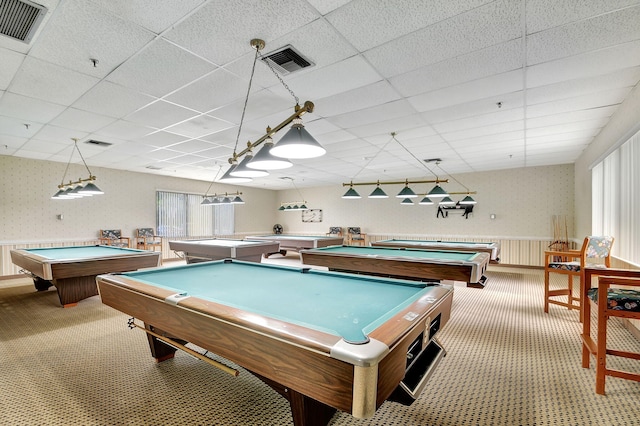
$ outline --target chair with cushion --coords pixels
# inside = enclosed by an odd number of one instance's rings
[[[362,233],[360,227],[347,227],[347,241],[349,245],[362,245],[366,246],[366,234]]]
[[[575,296],[573,290],[573,277],[579,277],[582,284],[583,278],[583,271],[586,266],[592,267],[609,268],[610,263],[611,247],[615,238],[608,236],[590,236],[586,237],[580,250],[555,250],[545,251],[545,289],[544,312],[548,314],[549,308],[549,304],[554,304],[566,307],[570,310],[573,309],[580,310],[580,299],[579,295]],[[567,276],[567,288],[550,290],[550,273],[562,274]],[[559,296],[567,296],[566,302],[560,300],[552,299]]]
[[[640,374],[616,369],[607,368],[607,355],[640,360],[640,352],[631,352],[627,350],[613,349],[607,346],[607,328],[610,324],[608,320],[613,317],[640,320],[640,270],[610,269],[606,271],[597,271],[600,275],[597,288],[591,288],[591,274],[587,275],[588,279],[584,286],[586,297],[583,298],[583,332],[581,336],[583,342],[582,367],[589,368],[590,360],[590,355],[594,354],[596,363],[596,384],[595,389],[597,394],[605,395],[605,382],[606,376],[610,376],[640,382]],[[591,338],[591,318],[592,306],[596,314],[597,323],[596,338]],[[617,287],[622,286],[626,288]]]
[[[111,230],[100,230],[99,241],[101,245],[108,245],[118,247],[130,247],[130,237],[122,237],[122,232],[118,229],[113,229]]]
[[[162,250],[162,241],[161,237],[156,236],[153,228],[137,228],[136,231],[136,248],[144,250],[150,250],[155,251],[158,247],[160,252]]]
[[[330,226],[329,231],[326,235],[332,237],[343,237],[343,234],[342,227],[331,227]]]

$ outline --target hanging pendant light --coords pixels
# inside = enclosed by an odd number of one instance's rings
[[[405,198],[401,203],[401,205],[413,205],[413,201],[409,198]]]
[[[455,203],[450,197],[446,196],[439,202],[439,204],[444,205],[454,205]]]
[[[273,140],[270,136],[265,139],[264,145],[256,155],[247,163],[247,167],[252,169],[269,170],[277,170],[291,167],[294,165],[289,160],[275,156],[270,151],[274,146]],[[267,132],[271,131],[268,127]]]
[[[470,205],[478,203],[469,195],[466,195],[459,203],[459,204],[464,205]]]
[[[408,178],[405,183],[405,187],[396,195],[396,198],[412,198],[417,197],[417,194],[413,193],[415,192],[409,188]]]
[[[232,177],[231,172],[233,172],[237,166],[237,161],[236,164],[232,164],[231,166],[222,176],[218,181],[220,182],[227,183],[244,183],[251,182],[253,179],[246,177],[239,177],[233,176]]]
[[[421,205],[433,205],[434,203],[430,198],[426,197],[425,197],[418,203]]]
[[[243,160],[240,162],[236,168],[230,172],[230,175],[234,177],[245,178],[263,177],[269,175],[268,171],[250,168],[246,165],[254,158],[250,150],[245,156]]]
[[[359,193],[353,188],[353,182],[351,182],[350,186],[346,193],[342,196],[342,198],[347,199],[360,199],[361,197]]]
[[[430,198],[440,198],[447,197],[449,194],[437,183],[429,192],[427,195]]]
[[[380,184],[378,180],[376,188],[369,194],[368,198],[388,198],[388,195],[380,188]]]
[[[298,159],[313,158],[319,157],[325,154],[326,150],[320,144],[304,127],[302,123],[302,119],[298,117],[294,119],[290,130],[271,148],[270,153],[277,157]]]

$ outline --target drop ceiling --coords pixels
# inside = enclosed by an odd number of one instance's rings
[[[335,185],[350,181],[393,180],[434,178],[427,166],[439,175],[572,163],[607,123],[640,79],[640,1],[498,0],[397,0],[390,2],[367,0],[281,0],[275,1],[205,0],[38,0],[48,10],[36,34],[28,44],[0,35],[0,155],[67,163],[75,137],[89,166],[100,167],[210,181],[227,170],[227,159],[292,114],[296,100],[262,60],[257,63],[241,133],[237,136],[255,52],[249,44],[254,37],[265,41],[264,55],[290,45],[313,65],[280,77],[301,103],[313,101],[314,111],[303,116],[305,128],[328,150],[320,159],[293,160],[294,166],[242,185],[271,189],[289,188],[292,180],[300,187]],[[419,160],[441,157],[440,167]],[[82,143],[91,140],[112,144],[106,146]]]

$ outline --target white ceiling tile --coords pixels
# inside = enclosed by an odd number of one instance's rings
[[[114,118],[72,108],[68,108],[54,119],[50,121],[52,125],[69,128],[75,128],[82,131],[89,132],[93,132],[115,121]]]
[[[71,154],[72,149],[69,149],[69,143],[65,143],[48,141],[41,140],[34,138],[31,139],[20,148],[29,151],[39,151],[43,153],[52,154],[60,153],[62,155],[66,155],[68,161]],[[75,158],[77,160],[81,159],[77,152],[74,152]]]
[[[492,76],[466,83],[414,96],[408,98],[411,103],[417,110],[423,112],[448,107],[454,105],[475,101],[493,95],[509,94],[523,89],[523,75],[522,70],[518,70]]]
[[[487,114],[479,115],[467,118],[459,119],[433,125],[434,129],[441,133],[448,133],[481,127],[493,124],[511,122],[524,119],[524,112],[523,108],[504,109],[500,108],[494,112]]]
[[[424,120],[420,114],[412,114],[410,115],[403,115],[396,118],[386,119],[382,118],[371,123],[362,126],[350,128],[349,132],[359,137],[365,138],[371,136],[382,134],[388,135],[392,132],[403,132],[418,128],[424,128],[426,124]]]
[[[2,65],[0,68],[0,90],[3,90],[7,88],[17,72],[25,57],[25,55],[6,49],[0,48],[0,62]]]
[[[183,136],[170,133],[163,131],[157,131],[135,139],[136,142],[142,144],[154,147],[166,147],[189,139]]]
[[[496,94],[490,97],[467,103],[424,112],[423,116],[429,123],[434,124],[488,114],[501,110],[507,110],[517,108],[522,108],[524,105],[524,96],[523,92],[515,92],[506,94]],[[501,108],[496,104],[501,102]]]
[[[297,76],[292,76],[287,81],[288,86],[292,89],[295,94],[308,100],[318,99],[365,86],[381,80],[380,76],[361,56],[354,56],[340,62],[321,68],[310,71],[303,75]],[[278,90],[282,91],[286,89],[278,87]]]
[[[609,0],[581,1],[577,2],[572,0],[527,0],[526,5],[527,29],[530,34],[539,32],[543,30],[582,20],[587,19],[608,12],[617,10],[628,6],[637,5],[637,0]]]
[[[84,110],[117,118],[121,118],[154,101],[155,98],[118,85],[107,81],[103,80],[92,88],[75,102],[72,106],[78,109]]]
[[[640,5],[602,15],[532,34],[527,37],[527,64],[532,65],[555,60],[561,58],[637,40],[640,38]]]
[[[212,0],[164,35],[168,39],[199,55],[208,59],[219,65],[224,64],[239,56],[240,53],[251,51],[250,40],[259,37],[268,42],[283,35],[294,31],[319,17],[319,13],[304,0],[289,0],[258,2]],[[212,44],[211,40],[217,41]]]
[[[65,108],[64,106],[55,104],[41,100],[15,94],[7,91],[0,99],[0,115],[26,120],[26,122],[34,122],[38,121],[42,123],[46,123],[60,114]]]
[[[634,67],[615,71],[606,75],[571,80],[545,86],[538,87],[527,90],[527,104],[530,105],[585,95],[590,93],[633,86],[640,78],[640,67]]]
[[[529,106],[527,109],[527,117],[537,117],[567,112],[575,110],[580,110],[613,105],[621,103],[632,89],[629,87],[627,88],[615,89],[593,93],[586,95],[545,103]]]
[[[486,136],[508,134],[522,130],[524,130],[524,122],[522,119],[514,121],[499,123],[493,125],[471,128],[466,130],[456,131],[448,133],[444,133],[441,135],[446,141],[451,142],[461,140],[475,139]]]
[[[231,73],[224,69],[220,68],[206,76],[188,85],[168,96],[165,100],[202,112],[209,111],[221,107],[238,100],[245,100],[248,82]]]
[[[86,137],[89,133],[85,131],[81,131],[74,128],[69,128],[51,125],[45,125],[40,129],[36,135],[36,139],[46,141],[62,143],[66,143],[68,145],[73,143],[71,139],[75,138],[80,140]]]
[[[331,117],[327,118],[328,121],[341,128],[348,128],[359,127],[374,123],[381,120],[403,117],[408,115],[412,115],[416,112],[408,102],[404,100],[397,100],[389,103]],[[388,133],[395,130],[389,129]]]
[[[32,56],[57,65],[97,77],[103,78],[153,39],[153,34],[135,24],[124,21],[112,15],[105,13],[95,3],[82,0],[68,0],[61,3],[57,11],[51,18],[47,26],[43,30],[38,41],[28,53]],[[90,59],[97,59],[98,63],[94,66]]]
[[[509,0],[498,0],[427,27],[369,50],[364,55],[384,77],[390,77],[404,73],[476,50],[502,43],[522,36],[520,15],[522,11],[519,3]]]
[[[189,119],[173,126],[165,128],[166,131],[177,134],[196,138],[214,133],[234,127],[235,125],[225,121],[203,114]]]
[[[157,34],[158,34],[169,28],[174,22],[178,21],[198,7],[203,4],[203,0],[182,0],[178,2],[171,0],[137,0],[133,2],[129,0],[111,0],[107,2],[94,0],[90,0],[102,8],[123,19],[129,21],[146,28]]]
[[[33,58],[27,57],[24,61],[20,70],[13,80],[8,89],[11,92],[64,105],[70,105],[99,81],[97,78],[93,77]]]
[[[198,78],[202,77],[216,68],[214,65],[162,39],[157,39],[138,54],[113,71],[106,79],[126,87],[154,96],[161,97],[172,91],[176,90]]]
[[[543,116],[534,118],[529,118],[526,123],[527,129],[549,126],[565,123],[588,120],[596,120],[602,118],[609,118],[614,114],[616,107],[614,106],[606,106],[608,107],[603,107],[569,112]]]
[[[568,80],[607,74],[621,69],[633,67],[640,65],[640,40],[596,51],[568,57],[549,62],[527,67],[527,87],[529,88],[551,84]]]
[[[134,112],[126,117],[127,121],[145,125],[150,127],[161,128],[175,124],[199,115],[197,112],[179,106],[171,103],[160,100],[146,106]]]
[[[113,137],[125,140],[134,140],[152,133],[155,129],[124,120],[119,120],[97,131],[96,134],[108,138]]]
[[[555,125],[553,126],[539,127],[527,130],[527,136],[532,138],[549,135],[569,133],[577,131],[592,131],[593,135],[597,134],[602,127],[608,122],[608,117],[604,118],[585,121],[580,121]]]
[[[515,39],[439,62],[435,64],[429,65],[407,73],[395,76],[389,79],[391,83],[402,95],[407,96],[418,93],[431,91],[514,70],[522,67],[522,52],[521,39]]]
[[[0,135],[12,136],[22,138],[30,138],[36,135],[43,125],[41,123],[27,122],[21,119],[10,117],[0,116]]]
[[[400,96],[396,90],[386,81],[376,81],[378,82],[351,90],[314,100],[315,106],[314,113],[324,117],[330,117],[344,113],[364,109],[398,100]]]
[[[480,0],[439,0],[427,2],[420,0],[396,0],[388,7],[379,7],[377,2],[371,0],[351,1],[327,16],[332,25],[346,37],[359,51],[364,51],[438,22],[445,21],[488,2]]]
[[[11,136],[3,134],[0,139],[0,155],[13,155],[17,149],[24,145],[30,138],[25,137],[21,137]]]

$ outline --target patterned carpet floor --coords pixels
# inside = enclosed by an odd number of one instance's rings
[[[100,303],[99,295],[83,301],[75,308],[61,309],[55,290],[36,293],[29,279],[0,280],[0,424],[13,425],[292,425],[291,415],[287,401],[244,369],[236,379],[180,351],[174,359],[158,364],[152,360],[143,331],[127,329],[127,316]],[[423,392],[411,407],[385,401],[372,419],[358,420],[345,413],[336,413],[330,425],[371,425],[407,426],[472,425],[637,425],[640,418],[640,383],[614,378],[607,378],[607,396],[595,395],[595,370],[581,368],[580,325],[577,312],[552,305],[549,315],[543,313],[543,274],[541,270],[500,267],[490,267],[488,284],[484,290],[469,288],[456,282],[452,318],[438,338],[448,352]],[[610,326],[611,341],[619,348],[640,351],[640,343],[615,321]],[[610,359],[610,365],[640,373],[639,361]],[[289,257],[281,263],[293,263]]]

